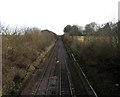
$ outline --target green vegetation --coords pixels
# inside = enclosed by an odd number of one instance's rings
[[[64,29],[63,31],[67,34],[69,34],[71,36],[78,36],[82,35],[81,27],[80,27],[76,25],[70,26],[72,25],[67,25]]]
[[[40,68],[40,63],[43,59],[49,50],[51,49],[55,42],[56,38],[56,34],[48,30],[42,30],[42,31],[37,28],[26,28],[22,30],[17,30],[15,29],[14,31],[6,28],[3,26],[1,30],[2,34],[3,34],[2,37],[3,50],[2,55],[3,65],[2,70],[3,70],[2,74],[3,78],[2,80],[3,88],[3,95],[19,95],[22,89],[23,89],[30,78],[31,76],[38,67],[38,64]]]
[[[64,34],[64,41],[68,47],[72,52],[83,70],[91,84],[99,96],[100,95],[118,95],[120,96],[120,57],[120,50],[118,45],[118,41],[117,28],[116,24],[107,23],[104,27],[98,27],[96,30],[95,27],[97,27],[95,23],[92,23],[93,26],[89,26],[92,24],[86,25],[86,26],[83,32],[84,32],[83,35],[85,36],[74,36],[74,37],[67,33]]]

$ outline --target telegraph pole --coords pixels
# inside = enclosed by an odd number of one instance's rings
[[[120,0],[118,3],[118,45],[120,49]]]

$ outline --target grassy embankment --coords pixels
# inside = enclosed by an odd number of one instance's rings
[[[83,70],[91,84],[95,90],[98,95],[120,95],[120,59],[120,53],[117,42],[117,36],[113,36],[101,35],[83,36],[75,37],[77,36],[70,36],[66,34],[64,36],[64,41],[71,50]]]
[[[21,91],[25,86],[26,84],[29,80],[34,72],[37,68],[38,65],[40,65],[41,60],[44,58],[47,53],[52,47],[53,46],[56,39],[56,35],[53,32],[46,30],[41,31],[41,30],[35,28],[31,28],[24,31],[25,34],[21,35],[3,35],[2,39],[3,49],[2,55],[3,65],[2,69],[3,71],[2,75],[3,77],[2,81],[3,87],[3,95],[19,95]]]

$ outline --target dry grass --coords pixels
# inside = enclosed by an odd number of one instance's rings
[[[3,80],[2,78],[3,86],[3,95],[7,94],[8,93],[14,94],[15,92],[17,95],[17,91],[19,92],[19,88],[22,84],[22,82],[25,78],[26,75],[30,68],[31,70],[31,71],[35,69],[34,67],[34,63],[39,56],[41,56],[41,54],[45,54],[42,52],[46,52],[46,50],[49,46],[53,44],[55,40],[55,37],[56,35],[50,31],[46,30],[42,31],[36,28],[29,28],[24,31],[25,34],[21,35],[3,35],[2,39],[3,47],[2,57],[3,63],[3,74],[2,72]],[[17,88],[18,90],[16,90]],[[34,68],[31,68],[32,67]]]
[[[120,52],[118,46],[117,38],[113,36],[104,35],[100,35],[84,36],[84,43],[80,38],[80,41],[78,37],[72,37],[68,35],[66,35],[65,34],[64,39],[75,55],[75,56],[89,80],[93,87],[99,96],[100,95],[120,95],[120,88],[116,85],[120,85],[120,65],[119,67],[120,61]],[[82,37],[83,39],[83,36]]]

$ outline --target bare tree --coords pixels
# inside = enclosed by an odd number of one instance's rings
[[[8,33],[9,27],[9,25],[5,26],[3,23],[2,25],[0,21],[0,33],[2,33],[4,35],[8,35],[9,31]]]

